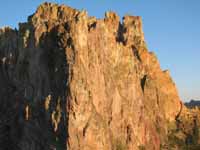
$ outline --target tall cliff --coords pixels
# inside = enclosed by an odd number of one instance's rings
[[[182,107],[182,103],[179,98],[175,85],[170,76],[169,71],[162,71],[156,56],[153,52],[149,52],[145,43],[141,18],[137,16],[124,16],[122,23],[119,17],[113,12],[106,12],[104,19],[98,19],[88,16],[86,11],[81,11],[73,9],[67,6],[48,3],[44,3],[38,7],[37,11],[29,17],[27,23],[19,23],[19,30],[13,30],[8,27],[0,29],[0,102],[1,112],[0,117],[1,121],[0,126],[0,146],[2,149],[23,150],[47,150],[51,149],[86,150],[137,150],[141,149],[158,150],[167,142],[168,126],[171,122],[174,122]]]

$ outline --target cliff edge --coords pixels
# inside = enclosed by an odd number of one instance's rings
[[[86,11],[80,11],[67,6],[48,3],[44,3],[38,7],[37,11],[29,17],[27,22],[19,24],[19,30],[14,30],[7,27],[0,29],[0,81],[1,79],[0,100],[2,109],[10,107],[0,117],[9,120],[1,122],[0,127],[1,137],[0,147],[23,150],[47,150],[51,149],[86,150],[140,150],[145,148],[149,150],[159,150],[166,143],[169,130],[168,126],[171,122],[175,122],[183,106],[178,95],[175,85],[170,76],[169,71],[165,71],[161,70],[157,57],[153,52],[149,52],[146,45],[142,28],[142,22],[141,17],[135,16],[125,16],[121,23],[119,16],[113,12],[106,12],[104,19],[98,19],[88,16]],[[6,146],[4,142],[13,143]],[[9,137],[5,142],[5,137]]]

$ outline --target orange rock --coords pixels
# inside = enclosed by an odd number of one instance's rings
[[[138,150],[145,145],[147,150],[159,150],[161,145],[166,141],[168,132],[168,122],[175,122],[175,118],[179,114],[181,107],[180,99],[177,92],[176,87],[170,76],[169,72],[162,71],[155,54],[151,52],[149,52],[145,43],[141,17],[135,16],[125,16],[121,23],[119,18],[114,12],[107,12],[104,19],[98,19],[88,16],[86,11],[78,11],[67,6],[48,3],[43,3],[33,15],[29,17],[28,22],[20,25],[17,37],[16,57],[15,70],[12,76],[16,84],[20,83],[27,87],[26,97],[31,97],[35,108],[31,115],[36,116],[41,113],[43,117],[38,120],[35,118],[30,120],[30,123],[38,125],[35,129],[40,131],[43,130],[48,134],[52,126],[49,122],[53,120],[53,128],[58,136],[62,137],[64,131],[68,150],[107,150],[123,148],[131,150]],[[49,98],[45,102],[45,107],[47,111],[41,112],[40,103],[44,108],[44,102],[40,102],[52,92],[51,103]],[[0,37],[5,37],[3,36],[10,31],[10,29],[0,29]],[[4,47],[0,47],[0,50],[10,50],[6,43]],[[29,119],[29,110],[27,105],[26,110],[26,119]],[[5,43],[9,41],[3,38],[0,38],[0,43]],[[59,107],[56,100],[60,96]],[[31,135],[35,135],[28,128]],[[7,56],[1,56],[2,59]]]

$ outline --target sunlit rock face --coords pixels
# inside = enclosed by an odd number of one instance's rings
[[[9,28],[4,28],[0,30],[0,55],[1,63],[0,70],[1,90],[7,87],[14,87],[13,92],[5,94],[9,97],[5,102],[1,94],[1,103],[8,103],[17,115],[8,123],[1,123],[0,126],[7,127],[8,131],[0,129],[0,132],[8,134],[19,132],[19,134],[12,134],[7,142],[12,141],[17,147],[11,149],[28,150],[47,150],[57,148],[57,149],[80,150],[138,150],[145,147],[149,150],[159,150],[161,145],[167,140],[168,127],[168,123],[175,121],[175,117],[180,113],[181,103],[175,85],[170,76],[168,71],[162,71],[159,65],[157,58],[153,52],[149,52],[145,44],[141,18],[136,16],[125,16],[121,23],[119,16],[112,12],[107,12],[104,19],[98,19],[88,16],[86,11],[78,11],[67,6],[48,3],[44,3],[38,7],[37,11],[33,15],[28,18],[28,22],[19,24],[19,30],[13,30]],[[13,120],[18,123],[19,130],[13,127]],[[4,113],[1,118],[8,116],[10,120],[10,113]]]

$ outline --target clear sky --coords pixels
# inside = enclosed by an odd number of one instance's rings
[[[142,16],[145,37],[149,50],[154,51],[159,59],[162,69],[169,69],[178,89],[180,97],[185,101],[192,99],[200,99],[200,0],[52,0],[48,2],[54,2],[62,4],[66,4],[75,8],[82,9],[86,9],[90,15],[95,16],[99,18],[104,16],[104,11],[111,10],[117,12],[121,17],[127,14]],[[0,27],[8,25],[14,28],[18,26],[18,22],[25,22],[28,16],[32,14],[40,3],[45,2],[42,0],[2,0],[0,7]]]

